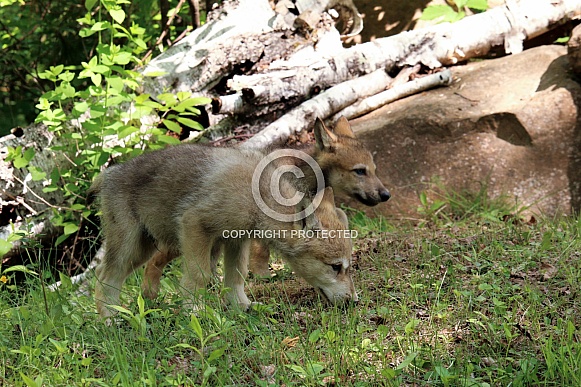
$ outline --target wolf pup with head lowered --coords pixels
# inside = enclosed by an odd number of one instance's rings
[[[266,166],[260,178],[259,191],[264,202],[278,213],[291,216],[294,221],[280,221],[266,215],[256,203],[253,194],[253,175],[257,166],[266,156],[265,152],[227,148],[215,148],[198,145],[180,145],[145,154],[120,165],[108,168],[99,176],[89,191],[89,198],[100,197],[106,254],[96,271],[97,275],[95,294],[98,313],[105,318],[114,313],[107,305],[118,303],[120,290],[127,276],[145,263],[154,255],[164,257],[168,261],[179,255],[183,255],[183,269],[182,288],[188,297],[195,297],[196,291],[205,288],[211,277],[211,253],[214,246],[224,246],[224,283],[230,290],[226,296],[229,302],[246,308],[251,304],[243,290],[247,272],[250,238],[241,231],[257,234],[265,244],[279,251],[294,271],[317,289],[325,299],[334,304],[358,300],[350,274],[352,241],[341,231],[348,232],[344,212],[335,208],[332,188],[323,190],[321,202],[314,212],[304,218],[296,217],[296,213],[308,208],[312,201],[307,194],[297,206],[285,206],[270,192],[269,185],[276,170],[275,165]],[[280,178],[278,189],[284,198],[293,198],[301,194],[294,183],[283,174]],[[335,230],[334,237],[305,237],[305,232],[326,231]],[[236,231],[238,238],[228,237],[225,231]]]
[[[333,188],[335,194],[351,197],[368,206],[373,206],[390,199],[390,194],[376,175],[376,167],[371,154],[355,136],[347,119],[341,116],[334,128],[329,128],[317,117],[314,128],[315,144],[311,146],[300,148],[316,161],[323,173],[325,180],[325,185]],[[173,258],[162,254],[158,254],[147,263],[142,285],[144,295],[149,298],[155,298],[158,293],[163,269]],[[264,277],[269,276],[269,262],[270,252],[267,246],[259,241],[252,241],[249,266],[253,274]],[[317,185],[313,169],[306,163],[299,159],[294,158],[286,161],[296,164],[303,172],[305,177],[302,184],[312,193],[316,193]],[[217,248],[213,256],[220,255]]]
[[[390,199],[391,195],[376,175],[376,167],[371,154],[366,148],[355,136],[347,119],[341,116],[333,129],[326,126],[318,117],[314,125],[315,144],[301,149],[311,156],[317,162],[323,173],[325,180],[325,185],[333,188],[335,194],[351,197],[368,206],[373,206]],[[270,253],[267,247],[257,241],[252,243],[249,268],[254,274],[260,276],[269,276],[269,262]],[[300,160],[294,159],[298,167],[305,173],[304,184],[312,192],[316,191],[316,180],[312,168]]]

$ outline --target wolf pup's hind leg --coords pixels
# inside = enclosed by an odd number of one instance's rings
[[[118,304],[119,300],[120,290],[127,277],[137,268],[141,267],[151,256],[155,249],[153,242],[139,228],[135,228],[123,233],[119,232],[111,232],[106,237],[106,253],[102,261],[96,270],[97,276],[97,280],[95,286],[95,297],[98,313],[103,317],[110,317],[116,312],[106,306],[110,304]]]
[[[160,287],[160,280],[165,266],[175,258],[177,257],[177,254],[173,254],[163,251],[158,251],[146,265],[141,286],[144,297],[151,299],[155,299],[158,295]]]

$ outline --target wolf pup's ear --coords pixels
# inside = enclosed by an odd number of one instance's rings
[[[347,119],[343,116],[341,116],[337,122],[335,127],[334,129],[334,133],[339,136],[349,137],[351,138],[355,138],[354,132],[353,131]]]
[[[336,213],[340,221],[346,228],[347,229],[349,229],[349,223],[348,218],[345,212],[342,210],[338,208],[336,208]]]
[[[335,202],[334,195],[332,187],[328,186],[329,187],[325,187],[322,199],[320,205],[328,204],[332,206],[332,208],[335,208]]]
[[[316,145],[319,150],[330,150],[335,142],[337,141],[337,136],[331,131],[327,128],[321,119],[317,117],[314,128],[314,133],[315,137]]]
[[[322,227],[321,223],[316,214],[317,211],[313,211],[313,212],[304,218],[299,221],[300,228],[306,231],[309,230],[320,230]],[[302,213],[310,207],[313,203],[311,198],[307,195],[297,204],[296,209],[297,214]]]

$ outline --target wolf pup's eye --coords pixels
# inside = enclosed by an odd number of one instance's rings
[[[334,271],[338,274],[340,273],[342,268],[342,264],[333,264],[331,265],[330,265]]]
[[[365,176],[366,174],[366,169],[364,168],[357,168],[352,170],[354,171],[353,172],[357,175],[361,176]]]

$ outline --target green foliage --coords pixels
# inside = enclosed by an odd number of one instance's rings
[[[440,22],[454,22],[463,19],[466,15],[465,9],[468,9],[479,12],[486,11],[488,8],[487,0],[449,0],[448,3],[452,5],[431,5],[425,8],[420,19],[423,20],[437,20]]]
[[[33,102],[51,87],[51,83],[39,75],[52,67],[57,67],[61,65],[72,71],[79,71],[81,61],[88,62],[94,54],[98,45],[113,40],[122,46],[139,46],[142,51],[150,49],[157,53],[164,49],[165,43],[157,44],[155,37],[160,35],[162,27],[158,0],[123,1],[105,1],[89,0],[82,2],[67,0],[45,2],[16,0],[0,0],[0,115],[4,118],[0,123],[0,136],[8,133],[11,128],[18,126],[25,126],[32,122],[38,113]],[[189,27],[189,2],[185,2],[178,8],[179,0],[167,0],[169,15],[177,13],[167,35],[167,39],[172,41]],[[85,88],[89,85],[81,79],[75,79],[72,86]],[[90,22],[79,35],[79,20]],[[115,32],[107,27],[110,23],[118,24]],[[127,31],[133,36],[128,41],[125,35]],[[136,28],[141,28],[142,32],[137,33]],[[112,31],[116,35],[108,35]]]
[[[82,27],[78,35],[91,42],[96,38],[94,53],[78,67],[59,64],[38,73],[38,78],[50,83],[52,87],[40,97],[36,107],[40,112],[35,121],[43,124],[59,138],[59,145],[49,148],[57,154],[65,154],[66,161],[60,162],[48,175],[29,164],[34,156],[34,149],[18,147],[9,151],[8,159],[17,168],[27,168],[34,180],[46,179],[44,192],[62,190],[66,203],[65,208],[54,209],[52,223],[63,228],[63,234],[56,240],[57,246],[79,230],[80,219],[89,217],[92,212],[85,206],[85,194],[93,179],[112,158],[130,158],[140,154],[147,149],[155,149],[180,142],[175,136],[168,135],[167,130],[180,133],[184,126],[198,131],[204,129],[195,119],[201,112],[195,107],[209,103],[207,98],[195,98],[188,92],[180,92],[175,95],[167,93],[157,96],[155,101],[149,94],[140,94],[139,87],[144,81],[144,76],[133,69],[141,64],[140,56],[147,50],[147,43],[151,38],[144,29],[133,21],[126,27],[127,15],[123,7],[130,3],[126,0],[86,0],[87,12],[77,20]]]

